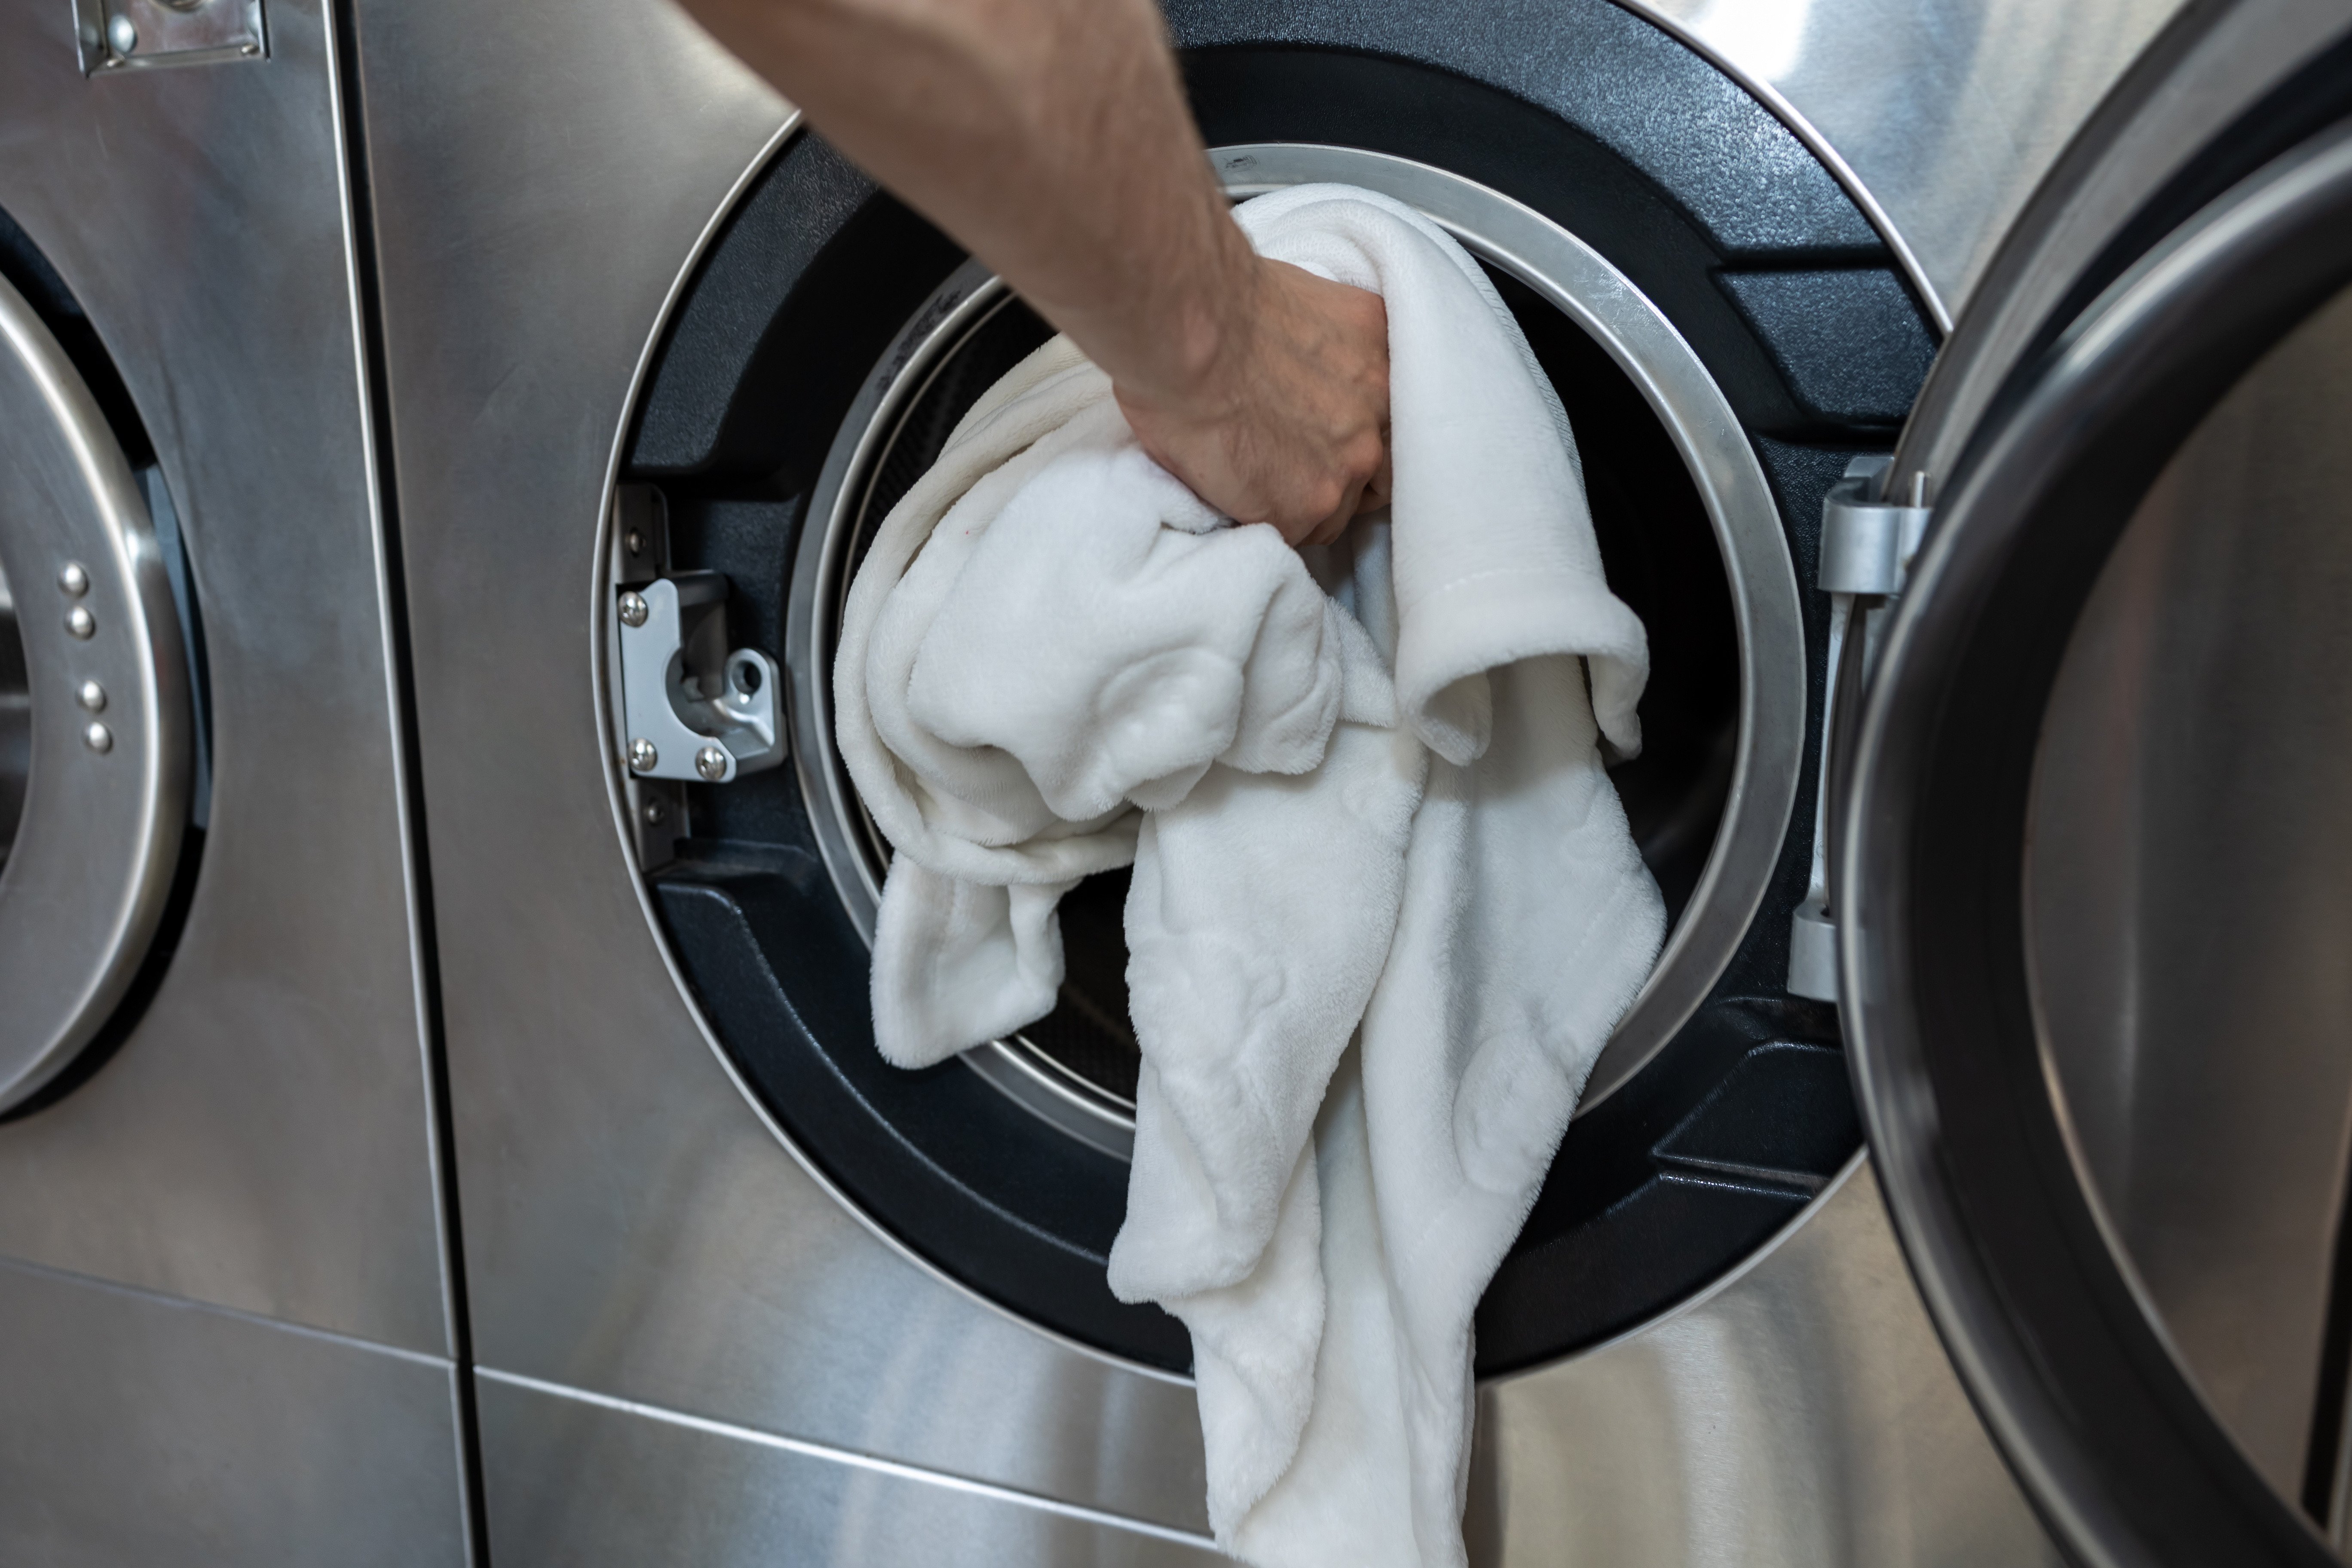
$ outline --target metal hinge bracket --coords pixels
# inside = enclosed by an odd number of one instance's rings
[[[262,0],[75,0],[76,40],[80,68],[86,77],[125,70],[256,60],[267,57],[268,44]]]
[[[1851,686],[1857,692],[1874,663],[1885,608],[1903,590],[1933,513],[1926,500],[1926,475],[1913,475],[1907,494],[1894,500],[1882,499],[1892,458],[1880,455],[1855,458],[1824,500],[1817,586],[1832,596],[1808,896],[1791,919],[1788,989],[1792,994],[1833,1003],[1838,1000],[1836,923],[1829,904],[1829,809],[1841,695],[1849,658],[1861,661]]]

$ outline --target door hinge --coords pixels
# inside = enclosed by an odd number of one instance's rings
[[[1876,455],[1855,458],[1825,498],[1816,584],[1832,601],[1808,896],[1791,919],[1788,989],[1792,994],[1833,1003],[1838,1000],[1836,923],[1830,903],[1830,805],[1843,717],[1857,699],[1875,661],[1887,608],[1902,592],[1931,518],[1925,474],[1914,474],[1899,498],[1884,496],[1892,458]]]

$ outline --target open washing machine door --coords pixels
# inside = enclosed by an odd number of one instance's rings
[[[1879,1177],[1926,1301],[1986,1422],[2054,1531],[2083,1562],[2102,1564],[2333,1563],[2344,1545],[2352,1293],[2346,1194],[2352,1136],[2351,971],[2352,856],[2341,787],[2352,743],[2344,668],[2352,543],[2352,54],[2345,7],[2234,5],[2189,14],[2120,87],[2035,199],[1939,363],[1890,466],[1853,479],[1829,507],[1826,548],[1860,632],[1849,639],[1850,737],[1832,885],[1850,1052]]]

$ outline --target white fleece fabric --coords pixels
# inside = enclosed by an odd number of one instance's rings
[[[1648,656],[1640,621],[1607,590],[1565,414],[1516,325],[1476,262],[1423,216],[1373,193],[1323,184],[1258,197],[1235,215],[1260,252],[1386,297],[1391,350],[1393,505],[1332,548],[1292,552],[1271,528],[1231,526],[1142,454],[1099,372],[1057,338],[990,389],[882,526],[848,595],[835,675],[838,739],[855,782],[894,850],[877,923],[872,984],[877,1045],[893,1063],[924,1066],[1044,1016],[1063,976],[1055,901],[1083,876],[1130,863],[1129,988],[1142,1061],[1128,1215],[1108,1262],[1115,1293],[1163,1305],[1192,1331],[1214,1534],[1224,1551],[1263,1568],[1458,1568],[1472,1415],[1471,1313],[1531,1205],[1592,1062],[1655,961],[1664,913],[1603,769],[1601,739],[1633,753]]]

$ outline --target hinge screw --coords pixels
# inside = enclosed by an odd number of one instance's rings
[[[724,778],[728,764],[728,755],[716,745],[700,748],[696,756],[697,773],[707,781],[717,782]]]
[[[107,703],[107,695],[102,686],[97,680],[84,680],[78,689],[78,697],[80,703],[86,710],[94,713],[104,710]]]
[[[74,605],[66,618],[66,628],[70,636],[79,640],[87,640],[94,635],[96,625],[94,618],[89,609],[80,605]]]
[[[653,742],[641,737],[629,742],[627,753],[629,764],[637,773],[650,772],[658,763],[658,752]]]
[[[617,609],[624,624],[633,628],[644,626],[649,617],[649,608],[646,600],[634,591],[622,593]]]
[[[87,570],[79,563],[68,563],[59,572],[58,581],[59,589],[70,597],[79,597],[88,592],[90,584]]]
[[[84,731],[85,742],[92,752],[102,754],[110,751],[113,742],[110,730],[103,723],[92,722]]]

